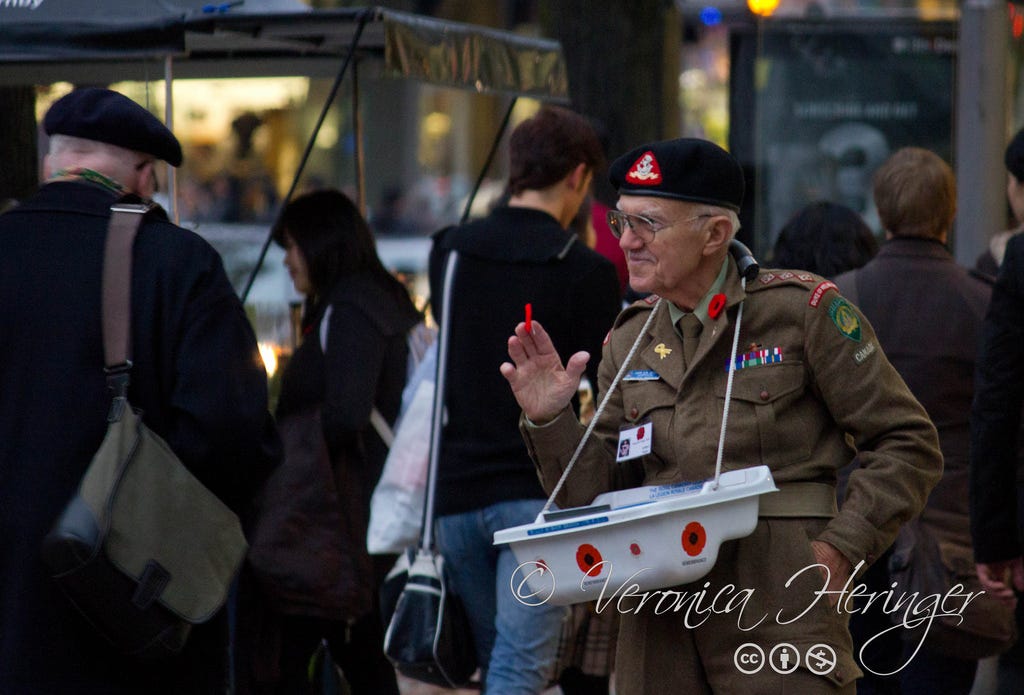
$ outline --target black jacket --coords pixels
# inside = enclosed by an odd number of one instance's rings
[[[367,511],[370,496],[383,467],[388,449],[370,423],[371,410],[376,407],[391,425],[397,417],[407,373],[407,331],[422,318],[406,294],[395,296],[394,289],[366,273],[340,279],[324,303],[313,309],[305,319],[302,342],[284,369],[276,415],[278,419],[313,405],[321,405],[324,434],[334,462],[352,466],[361,479]],[[321,322],[328,305],[331,309],[325,333],[326,355],[322,349]]]
[[[54,182],[0,219],[0,444],[0,693],[66,693],[206,692],[196,679],[212,684],[223,677],[224,622],[216,620],[195,630],[181,658],[166,664],[142,667],[118,656],[100,642],[51,581],[39,557],[40,542],[72,494],[105,432],[110,397],[105,388],[100,317],[100,288],[103,246],[114,194],[88,183]],[[235,509],[241,512],[279,457],[279,445],[267,407],[266,378],[250,324],[213,248],[197,235],[171,224],[162,215],[145,221],[135,242],[131,296],[133,361],[129,399],[199,479]]]
[[[982,341],[977,363],[974,400],[971,415],[971,502],[972,532],[977,562],[989,562],[1011,559],[1022,554],[1020,533],[1024,526],[1024,475],[1019,458],[1021,408],[1024,403],[1024,235],[1015,235],[1008,243],[984,323]]]
[[[518,430],[520,409],[499,369],[501,363],[508,360],[507,341],[518,322],[523,321],[525,303],[532,303],[533,317],[544,325],[564,362],[575,351],[586,350],[592,355],[586,372],[595,389],[602,343],[621,307],[618,281],[613,263],[588,248],[545,212],[527,208],[499,207],[487,217],[460,227],[444,230],[436,236],[430,258],[430,281],[433,310],[440,316],[444,266],[448,250],[457,249],[461,255],[454,283],[446,400],[448,420],[443,432],[436,506],[437,516],[480,509],[502,501],[546,497]]]

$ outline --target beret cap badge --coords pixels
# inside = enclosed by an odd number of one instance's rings
[[[662,180],[662,176],[660,166],[652,151],[648,150],[636,160],[626,175],[626,179],[633,184],[644,186],[655,186],[660,184]]]

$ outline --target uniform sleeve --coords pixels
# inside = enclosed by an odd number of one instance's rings
[[[1021,276],[1024,271],[1024,238],[1016,237],[1010,241],[983,326],[980,350],[976,363],[975,390],[971,416],[970,495],[971,529],[976,559],[981,563],[1010,559],[1022,554],[1017,532],[1017,441],[1024,390],[1024,289]]]
[[[892,542],[901,524],[919,513],[942,472],[942,458],[935,429],[926,412],[883,353],[869,323],[856,308],[832,290],[820,304],[807,307],[805,315],[805,351],[814,386],[837,424],[854,438],[857,467],[851,474],[843,507],[818,539],[832,544],[855,565],[862,559],[871,564]]]

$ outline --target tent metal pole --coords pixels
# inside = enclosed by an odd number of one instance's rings
[[[349,65],[353,59],[364,29],[374,10],[366,10],[360,13],[358,23],[347,55],[338,73],[312,132],[308,140],[305,150],[298,166],[289,189],[286,195],[279,205],[274,221],[270,227],[256,263],[241,294],[241,300],[244,304],[252,288],[257,274],[261,267],[273,238],[272,234],[280,219],[284,209],[291,199],[297,187],[316,141],[317,137],[340,87]]]
[[[491,148],[473,188],[470,193],[460,220],[460,224],[464,224],[468,220],[471,211],[472,205],[478,192],[498,150],[502,138],[508,126],[515,105],[519,97],[513,97],[508,107],[493,141]]]
[[[367,201],[365,163],[364,130],[364,124],[361,111],[360,96],[360,87],[358,75],[359,63],[358,58],[353,65],[352,98],[353,119],[355,134],[355,152],[357,207],[365,218],[367,214]]]
[[[173,117],[173,59],[172,55],[166,55],[164,61],[165,103],[165,121],[167,128],[173,132],[174,128]],[[177,195],[176,168],[167,163],[167,181],[171,220],[176,224],[179,222],[179,213]]]

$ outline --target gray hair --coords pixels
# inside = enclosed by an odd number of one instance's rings
[[[120,183],[126,183],[132,180],[138,160],[146,155],[111,144],[62,134],[50,135],[47,159],[51,171],[75,167],[83,167],[92,169]]]

